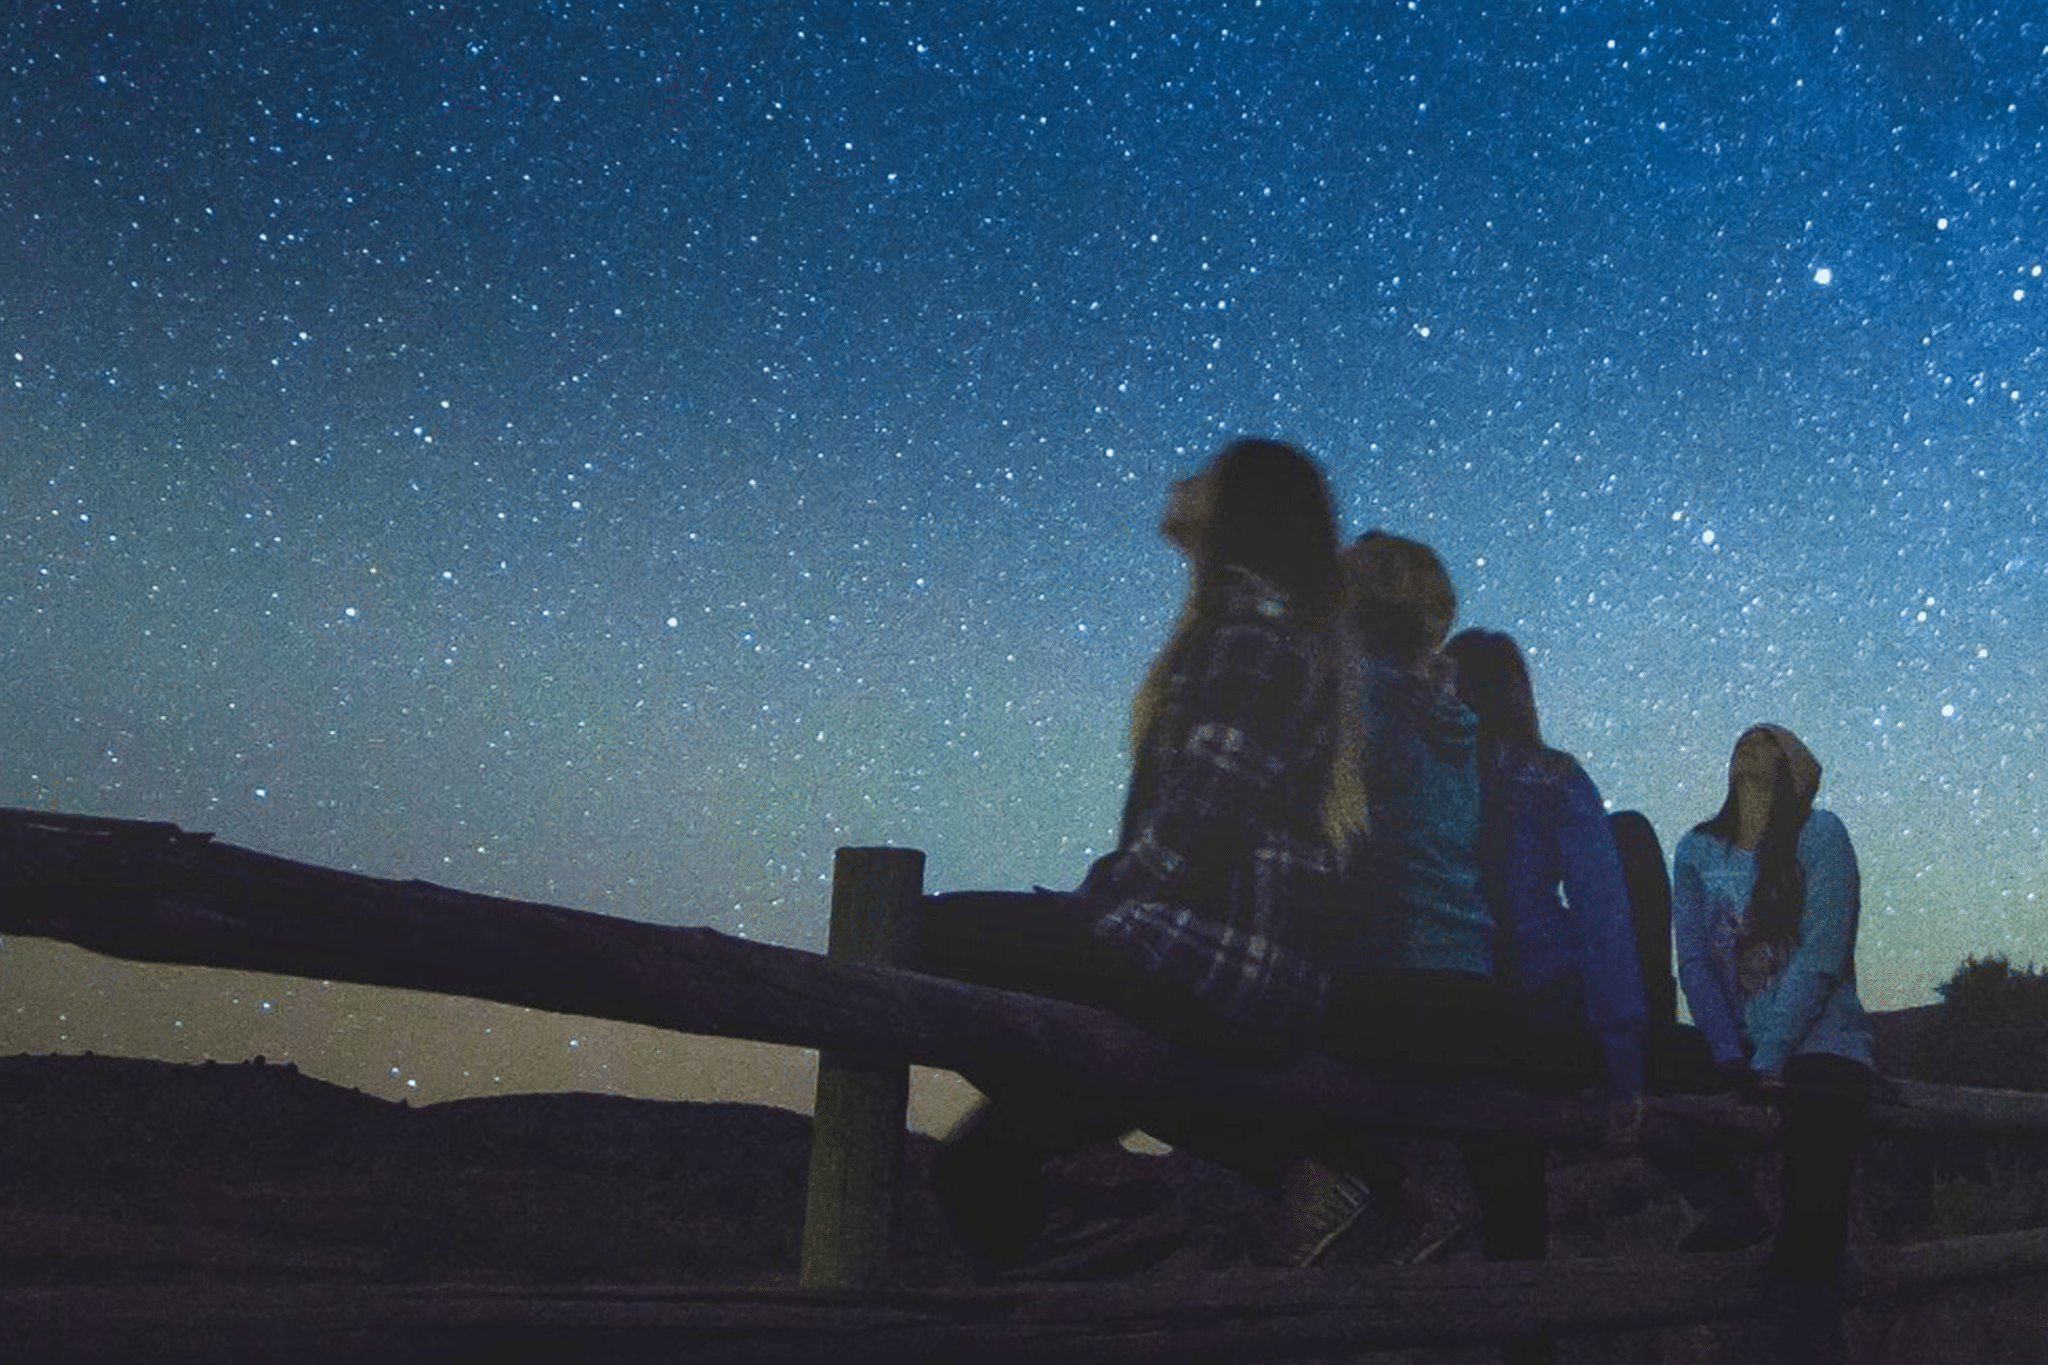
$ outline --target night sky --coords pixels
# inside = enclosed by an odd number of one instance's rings
[[[2034,3],[1206,3],[161,3],[36,0],[0,9],[0,679],[7,693],[0,804],[165,820],[290,858],[822,949],[834,846],[893,842],[927,849],[929,888],[1071,886],[1115,834],[1129,698],[1180,604],[1185,570],[1154,530],[1168,484],[1240,432],[1296,440],[1328,467],[1348,535],[1379,525],[1438,546],[1474,623],[1509,630],[1530,648],[1548,739],[1578,754],[1614,805],[1649,812],[1667,843],[1718,805],[1737,731],[1771,718],[1810,742],[1864,867],[1863,991],[1880,1008],[1922,1003],[1968,954],[2048,962],[2042,904],[2048,465],[2048,21]],[[802,1100],[803,1056],[357,987],[125,965],[16,937],[0,944],[0,1050],[268,1058],[414,1101],[554,1086]]]

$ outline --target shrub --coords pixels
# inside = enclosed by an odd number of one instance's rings
[[[2031,967],[2017,971],[2003,955],[1966,960],[1939,990],[1945,1002],[1936,1020],[1922,1037],[1919,1073],[1931,1081],[1993,1088],[2048,1091],[2048,974]]]

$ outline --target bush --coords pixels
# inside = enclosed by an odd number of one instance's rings
[[[1939,1015],[1922,1039],[1918,1073],[1940,1083],[2048,1092],[2048,974],[2031,967],[2016,971],[2003,955],[1966,960],[1939,990],[1945,1001]]]
[[[1917,1076],[1934,1082],[2012,1090],[2048,1091],[2048,975],[2030,966],[2017,971],[2004,956],[1967,959],[1939,990],[1944,1003],[1919,1041]],[[2039,1139],[1977,1139],[1946,1140],[1932,1156],[1930,1233],[1941,1236],[2008,1231],[2048,1223],[2048,1153]]]

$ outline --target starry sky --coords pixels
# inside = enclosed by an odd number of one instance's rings
[[[1968,954],[2048,961],[2042,903],[2048,464],[2048,17],[2010,0],[1808,4],[1375,0],[1363,3],[687,3],[38,0],[0,15],[0,678],[8,695],[0,804],[171,821],[282,856],[821,950],[833,848],[895,842],[928,851],[928,888],[1070,886],[1113,836],[1126,769],[1127,702],[1185,591],[1184,567],[1154,531],[1168,484],[1240,432],[1298,441],[1327,465],[1347,534],[1381,526],[1437,546],[1475,623],[1511,631],[1530,649],[1548,739],[1580,756],[1613,805],[1649,812],[1667,841],[1717,806],[1736,732],[1773,718],[1809,740],[1864,866],[1863,992],[1879,1008],[1922,1003]],[[268,1058],[416,1102],[516,1088],[603,1088],[803,1101],[806,1057],[399,992],[124,964],[17,937],[0,943],[0,1050]]]

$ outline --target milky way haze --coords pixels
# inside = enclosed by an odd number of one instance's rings
[[[1115,831],[1129,697],[1179,604],[1184,570],[1153,530],[1168,483],[1242,431],[1296,440],[1327,464],[1349,534],[1377,525],[1430,540],[1454,568],[1469,623],[1508,629],[1530,648],[1548,736],[1672,842],[1718,803],[1735,733],[1772,718],[1809,740],[1863,860],[1863,990],[1881,1008],[1922,1002],[1967,954],[2048,960],[2042,905],[2048,256],[2048,24],[2034,4],[1458,4],[398,4],[35,2],[0,12],[0,651],[8,700],[0,804],[165,820],[307,861],[821,948],[832,848],[893,841],[929,851],[931,887],[1071,885]],[[0,1049],[287,1056],[348,1082],[421,1097],[544,1084],[698,1089],[690,1041],[390,993],[114,964],[17,938],[0,950]],[[777,1065],[752,1055],[722,1082],[754,1094]]]

